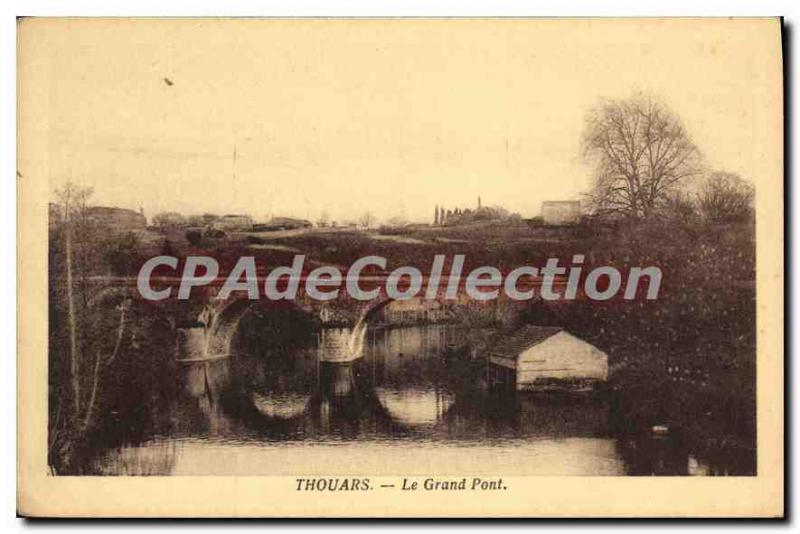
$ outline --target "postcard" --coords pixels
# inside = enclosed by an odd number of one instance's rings
[[[27,517],[483,517],[782,517],[784,513],[783,102],[782,20],[766,18],[560,19],[490,18],[31,18],[18,21],[18,511]]]

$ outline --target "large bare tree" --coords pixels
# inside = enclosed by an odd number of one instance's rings
[[[590,196],[593,208],[599,213],[614,213],[637,219],[649,218],[680,184],[700,173],[700,153],[688,135],[679,117],[664,104],[649,95],[638,93],[625,100],[604,100],[587,114],[582,140],[582,154],[596,169]]]

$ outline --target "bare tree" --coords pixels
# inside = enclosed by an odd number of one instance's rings
[[[679,224],[685,227],[695,227],[699,221],[699,215],[697,203],[692,195],[684,191],[679,190],[669,194],[665,199],[659,212],[665,220]]]
[[[593,207],[599,213],[615,213],[637,219],[650,217],[667,197],[683,182],[700,173],[700,153],[689,137],[680,119],[662,103],[648,95],[637,93],[625,100],[605,100],[587,114],[582,140],[583,157],[595,166],[594,184],[590,194]]]
[[[375,222],[375,219],[371,212],[367,211],[360,217],[359,223],[363,228],[369,228],[373,226]]]
[[[753,214],[753,204],[755,193],[753,185],[744,180],[736,174],[724,172],[715,172],[704,182],[698,195],[698,204],[702,215],[707,221],[717,223],[728,223],[748,220]]]
[[[55,193],[63,206],[63,219],[65,231],[65,268],[67,307],[67,316],[69,328],[70,348],[70,370],[73,400],[73,413],[77,417],[80,411],[80,358],[78,348],[78,339],[76,309],[73,285],[73,228],[76,221],[84,216],[86,209],[86,203],[93,189],[78,186],[70,182]]]
[[[129,330],[128,311],[132,303],[124,297],[115,307],[119,314],[118,319],[105,308],[94,308],[90,303],[91,290],[85,282],[89,271],[107,260],[103,255],[102,228],[97,228],[88,216],[87,204],[93,189],[68,183],[55,192],[60,206],[58,220],[50,239],[55,239],[55,248],[62,251],[61,261],[51,262],[51,290],[57,291],[50,296],[63,293],[66,307],[64,312],[66,327],[64,334],[69,340],[68,347],[62,354],[51,344],[51,365],[63,356],[63,366],[59,361],[56,367],[65,371],[57,379],[65,378],[63,396],[59,386],[58,405],[54,410],[55,419],[51,421],[48,453],[59,454],[59,465],[70,465],[78,442],[86,439],[87,431],[96,423],[103,370],[111,367],[121,351],[125,335]],[[114,244],[121,238],[117,236],[104,241]],[[113,345],[109,347],[109,340],[113,335]]]

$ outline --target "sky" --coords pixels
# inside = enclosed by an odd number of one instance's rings
[[[602,98],[624,98],[641,89],[661,98],[680,116],[711,168],[735,172],[751,180],[757,156],[752,149],[759,109],[754,87],[767,68],[753,45],[760,24],[749,21],[453,20],[88,20],[43,21],[20,36],[20,50],[46,73],[48,137],[48,173],[52,192],[67,180],[94,187],[93,203],[144,210],[148,217],[160,211],[246,213],[261,221],[271,216],[328,217],[338,220],[358,219],[367,210],[379,219],[433,220],[434,205],[474,207],[480,195],[484,205],[498,205],[527,217],[539,215],[542,200],[578,199],[588,189],[592,171],[580,158],[580,137],[586,113]],[[24,80],[19,91],[24,102]]]

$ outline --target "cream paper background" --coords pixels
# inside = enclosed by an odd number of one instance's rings
[[[235,517],[398,516],[493,517],[634,516],[730,517],[775,516],[783,514],[783,354],[783,98],[780,20],[774,19],[277,19],[22,19],[19,24],[18,103],[18,303],[18,509],[23,515],[86,517],[122,516]],[[670,65],[669,76],[707,90],[705,73],[677,67],[687,48],[676,45],[690,39],[748,62],[750,79],[719,89],[732,114],[749,112],[749,127],[741,134],[750,155],[744,163],[757,187],[757,334],[758,476],[721,478],[662,477],[505,477],[509,491],[440,493],[387,491],[340,493],[295,492],[295,477],[48,477],[46,461],[47,371],[47,204],[61,176],[52,133],[64,102],[53,102],[53,71],[59,45],[81,31],[105,31],[104,49],[125,48],[121,39],[173,36],[188,48],[203,35],[191,29],[200,25],[228,37],[256,28],[275,31],[285,45],[302,48],[304,32],[322,33],[331,47],[346,46],[350,33],[369,27],[379,37],[382,27],[410,34],[418,46],[432,45],[442,28],[472,32],[471,39],[490,47],[508,31],[527,32],[526,46],[553,47],[556,34],[574,49],[588,51],[610,42],[624,42],[634,47],[640,34],[662,44],[653,60]],[[142,186],[135,180],[112,184],[122,196]],[[398,477],[372,477],[375,484],[398,481]],[[212,185],[202,192],[208,196],[226,194]],[[518,79],[516,66],[508,63],[508,80]],[[599,69],[595,76],[619,76],[619,71]],[[340,76],[358,76],[358,69],[342,72]],[[73,103],[78,107],[82,95],[75,92]],[[729,126],[721,114],[718,128]]]

